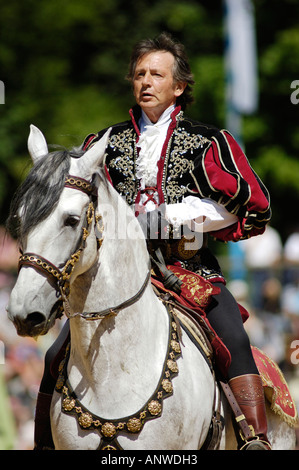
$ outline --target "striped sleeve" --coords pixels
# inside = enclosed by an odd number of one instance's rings
[[[211,233],[215,238],[227,241],[235,241],[248,238],[254,235],[262,234],[271,217],[270,198],[268,191],[258,176],[251,167],[247,159],[242,150],[230,133],[224,130],[219,132],[212,138],[211,143],[206,152],[202,161],[202,172],[204,173],[206,182],[205,186],[210,189],[208,197],[223,205],[229,212],[238,216],[238,222],[231,227]]]

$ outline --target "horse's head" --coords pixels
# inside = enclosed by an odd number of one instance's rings
[[[32,125],[28,141],[28,148],[34,164],[28,176],[17,192],[12,203],[8,224],[10,229],[15,228],[19,239],[21,254],[17,281],[12,291],[8,308],[8,315],[15,325],[19,335],[36,336],[47,333],[61,312],[62,297],[67,297],[70,285],[77,277],[92,266],[97,256],[97,217],[96,212],[97,190],[93,181],[103,160],[109,132],[90,149],[86,153],[73,151],[60,151],[49,153],[46,141],[42,133]]]

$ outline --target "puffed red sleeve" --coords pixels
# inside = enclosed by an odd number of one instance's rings
[[[211,233],[215,238],[225,241],[237,241],[241,239],[245,239],[255,235],[262,234],[271,217],[270,198],[268,191],[258,176],[251,167],[247,158],[236,141],[228,131],[223,130],[218,132],[212,139],[201,163],[201,175],[204,181],[204,196],[208,197],[225,206],[228,211],[238,216],[238,222],[231,226]]]
[[[96,134],[94,133],[87,135],[87,136],[84,140],[82,146],[82,150],[86,151],[94,145],[101,137],[104,133],[104,131],[101,132]]]

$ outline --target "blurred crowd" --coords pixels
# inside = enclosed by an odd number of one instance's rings
[[[226,262],[228,287],[236,298],[249,312],[250,316],[245,325],[252,344],[261,349],[277,363],[283,372],[289,385],[291,393],[299,410],[299,227],[293,231],[283,244],[280,235],[273,227],[268,226],[265,233],[261,236],[237,243],[229,243]],[[34,412],[39,385],[43,372],[45,352],[55,339],[61,328],[61,321],[45,336],[37,339],[18,337],[14,327],[7,318],[6,306],[17,275],[18,250],[15,244],[0,226],[0,316],[1,320],[0,337],[0,450],[12,449],[21,450],[33,449],[34,433]]]
[[[244,326],[248,333],[252,344],[262,350],[279,365],[288,383],[292,395],[299,411],[299,226],[294,228],[283,244],[279,231],[268,225],[263,235],[229,245],[228,274],[228,287],[236,298],[248,311],[250,315]],[[297,433],[297,441],[299,444],[299,427]]]
[[[299,229],[292,232],[283,245],[280,235],[277,230],[270,226],[267,226],[265,233],[260,236],[229,245],[229,263],[228,286],[236,299],[248,309],[250,317],[245,326],[251,339],[252,344],[264,350],[270,357],[276,361],[285,374],[299,372],[299,368],[294,367],[294,355],[290,349],[293,342],[299,339]]]
[[[44,368],[44,356],[46,351],[55,339],[61,328],[60,322],[46,335],[37,339],[20,337],[16,333],[15,327],[7,317],[6,309],[11,291],[16,279],[19,253],[16,244],[7,234],[4,229],[0,226],[0,320],[1,324],[0,331],[0,450],[32,450],[34,445],[34,418],[37,395]]]

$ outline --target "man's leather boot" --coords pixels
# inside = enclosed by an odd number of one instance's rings
[[[257,374],[246,374],[229,380],[229,384],[237,402],[252,432],[252,438],[248,439],[241,448],[243,450],[270,450],[271,448],[267,436],[267,422],[265,405],[264,392],[261,377]]]

